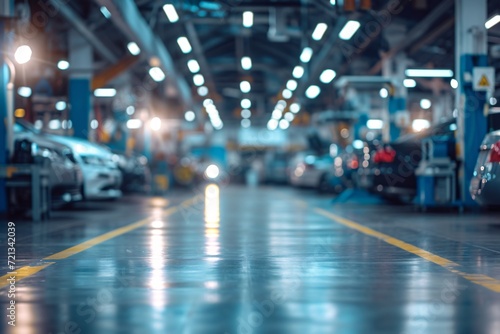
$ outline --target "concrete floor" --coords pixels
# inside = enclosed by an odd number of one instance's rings
[[[172,192],[165,198],[126,197],[120,201],[79,205],[75,209],[55,213],[52,221],[40,223],[16,222],[16,266],[25,278],[16,282],[16,328],[9,326],[5,314],[0,317],[0,332],[57,334],[62,333],[264,333],[500,333],[500,222],[498,214],[417,213],[411,208],[376,205],[346,204],[333,206],[329,197],[283,187],[277,188],[211,187],[197,192]],[[0,292],[1,309],[7,314],[8,288],[3,277]],[[0,231],[4,255],[7,227]],[[1,275],[8,272],[6,260],[0,263]]]

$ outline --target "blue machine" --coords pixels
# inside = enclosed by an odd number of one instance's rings
[[[456,164],[450,157],[450,149],[451,139],[448,137],[433,137],[423,141],[422,146],[422,159],[419,166],[416,171],[417,179],[417,192],[416,203],[425,210],[429,207],[448,206],[452,206],[456,204]]]

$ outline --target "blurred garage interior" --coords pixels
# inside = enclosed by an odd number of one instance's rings
[[[242,333],[398,333],[500,333],[500,91],[500,2],[495,0],[13,0],[0,0],[0,247],[3,260],[0,264],[0,333]]]

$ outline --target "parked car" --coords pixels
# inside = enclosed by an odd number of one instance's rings
[[[69,147],[50,140],[44,137],[27,132],[21,132],[17,131],[14,137],[16,150],[12,160],[13,163],[33,163],[36,157],[49,159],[49,177],[51,189],[51,197],[52,205],[55,207],[65,204],[82,200],[81,188],[83,184],[83,176],[82,171],[76,162]],[[13,205],[29,202],[31,198],[31,192],[23,190],[23,193],[12,194]]]
[[[112,159],[117,165],[122,174],[123,179],[121,189],[125,192],[142,192],[147,191],[151,180],[151,173],[148,164],[148,160],[145,156],[134,154],[127,154],[118,152],[114,152]]]
[[[121,197],[122,193],[121,189],[122,175],[115,161],[113,161],[113,155],[111,151],[101,146],[82,139],[50,135],[50,139],[70,147],[77,163],[82,168],[84,182],[82,188],[83,195],[85,200],[115,199]]]
[[[482,206],[491,206],[500,204],[500,130],[497,130],[486,135],[481,146],[473,177],[470,186],[470,193],[473,199]]]
[[[315,188],[319,189],[322,185],[322,183],[327,183],[329,174],[333,167],[333,158],[329,155],[318,156],[313,153],[305,153],[303,152],[298,154],[291,160],[290,167],[290,184],[297,187],[311,188]]]
[[[371,172],[372,184],[370,190],[380,194],[386,198],[407,202],[412,201],[417,191],[417,178],[415,172],[422,158],[422,143],[423,139],[435,136],[443,136],[449,138],[448,156],[453,160],[456,160],[454,137],[454,132],[456,128],[454,121],[449,121],[430,128],[421,132],[404,136],[393,142],[388,144],[381,145],[373,156],[373,160]]]

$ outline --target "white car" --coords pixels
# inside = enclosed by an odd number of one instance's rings
[[[50,139],[65,145],[72,149],[75,160],[81,168],[83,173],[83,187],[82,192],[85,200],[114,199],[121,197],[122,193],[120,189],[122,181],[122,175],[115,161],[113,161],[113,154],[105,148],[86,140],[70,137],[66,137],[51,135]]]

